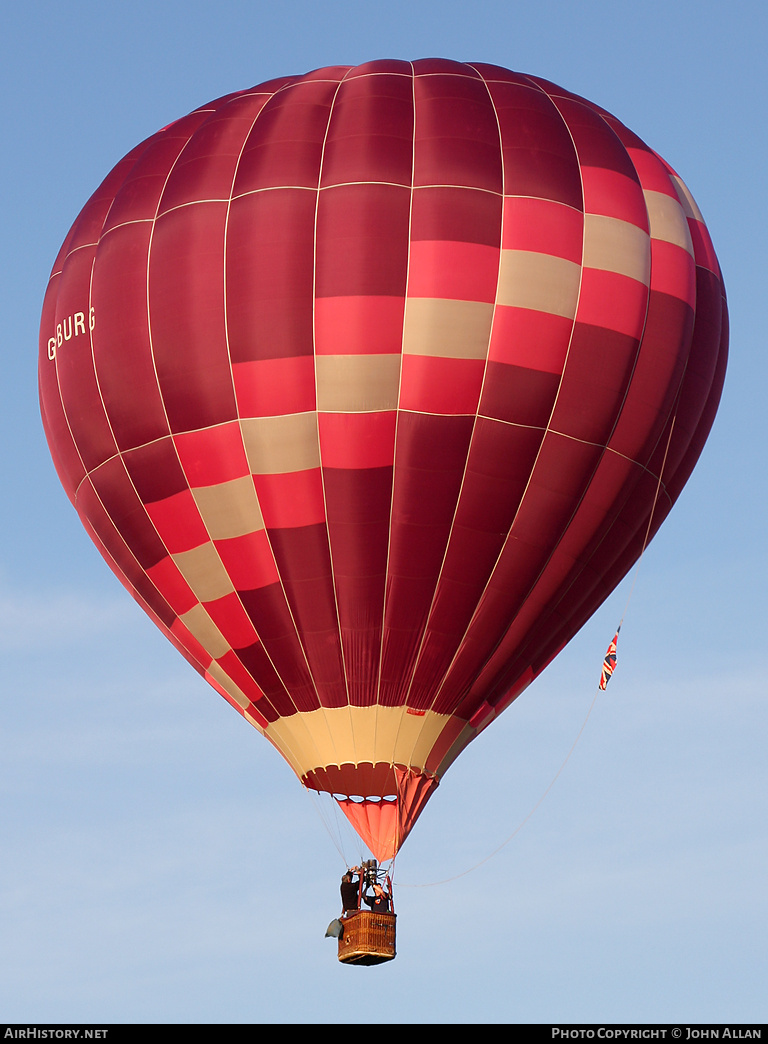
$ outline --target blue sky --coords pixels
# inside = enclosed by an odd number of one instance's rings
[[[135,2],[120,5],[30,0],[5,15],[0,71],[3,93],[3,198],[2,478],[0,632],[5,677],[0,704],[0,1012],[6,1021],[222,1023],[766,1021],[768,808],[765,605],[768,414],[764,321],[767,152],[764,130],[766,7],[759,3],[669,2],[391,2]],[[69,226],[101,178],[137,141],[207,100],[282,74],[385,57],[432,56],[489,62],[552,79],[613,112],[680,171],[705,215],[724,273],[731,315],[731,360],[721,409],[701,461],[670,518],[644,557],[622,631],[617,672],[554,787],[508,846],[469,874],[528,816],[559,770],[589,709],[602,658],[629,595],[630,577],[541,678],[466,752],[445,779],[397,862],[398,958],[390,965],[366,970],[341,967],[323,932],[338,908],[338,880],[345,862],[316,807],[275,752],[192,671],[133,604],[92,547],[56,479],[39,422],[35,372],[39,313],[50,268]]]

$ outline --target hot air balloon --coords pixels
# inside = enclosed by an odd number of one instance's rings
[[[41,322],[39,377],[44,428],[61,482],[101,554],[139,604],[197,671],[282,754],[306,787],[333,795],[379,861],[393,857],[451,763],[546,667],[625,575],[671,508],[696,463],[714,419],[727,363],[727,314],[722,278],[706,227],[690,192],[669,165],[607,111],[545,80],[489,65],[429,59],[413,62],[385,60],[276,79],[205,104],[139,144],[110,172],[72,225],[53,268]]]

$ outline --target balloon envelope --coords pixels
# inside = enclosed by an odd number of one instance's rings
[[[44,425],[60,479],[99,550],[133,596],[193,666],[280,751],[306,786],[335,794],[359,832],[381,859],[396,851],[450,763],[546,666],[620,581],[668,512],[696,462],[714,418],[727,364],[727,315],[721,274],[704,222],[687,188],[667,164],[608,112],[546,81],[487,65],[430,59],[327,68],[262,84],[204,105],[134,148],[111,172],[77,217],[53,268],[41,324],[39,378]]]

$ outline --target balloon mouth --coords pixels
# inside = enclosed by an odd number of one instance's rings
[[[316,769],[302,777],[302,782],[312,789],[326,791],[332,795],[361,839],[381,863],[392,859],[402,846],[439,782],[438,777],[395,765],[368,765],[327,766],[323,769]],[[366,776],[384,784],[380,789],[372,791],[360,785]],[[334,787],[329,785],[332,779],[345,780],[348,786]],[[317,782],[325,782],[326,786],[318,786]]]

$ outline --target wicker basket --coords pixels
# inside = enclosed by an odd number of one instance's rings
[[[338,960],[348,964],[373,965],[392,960],[396,955],[396,914],[388,912],[384,913],[360,910],[342,917],[343,931],[338,941]]]

